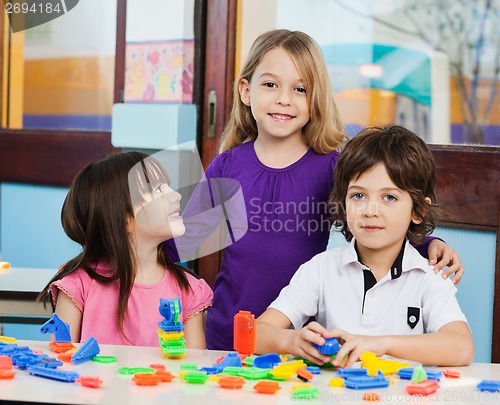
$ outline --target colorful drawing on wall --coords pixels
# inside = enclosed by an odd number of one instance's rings
[[[163,102],[192,103],[192,96],[194,49],[194,42],[191,40],[181,41],[130,43],[126,44],[125,83],[124,102]]]

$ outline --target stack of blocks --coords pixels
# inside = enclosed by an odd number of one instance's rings
[[[161,350],[165,357],[175,359],[183,358],[186,350],[184,335],[182,330],[184,326],[182,322],[179,321],[179,316],[182,310],[180,299],[179,297],[172,299],[160,299],[159,313],[166,319],[158,323],[159,328],[157,331]]]

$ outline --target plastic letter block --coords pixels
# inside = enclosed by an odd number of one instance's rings
[[[35,366],[31,366],[27,368],[29,374],[46,378],[66,382],[74,382],[78,377],[79,379],[79,374],[75,372],[62,370],[55,370],[42,367]]]
[[[345,379],[344,383],[345,387],[353,389],[381,388],[389,386],[390,382],[383,376],[371,377],[367,376],[353,377],[349,377]]]
[[[82,363],[86,361],[92,360],[93,357],[100,353],[100,349],[97,340],[93,337],[90,336],[74,354],[72,355],[71,360],[75,365]]]
[[[500,391],[500,380],[482,380],[477,386],[478,389],[483,392],[485,391],[494,393]]]
[[[332,355],[336,354],[339,350],[340,349],[340,345],[337,339],[335,338],[328,338],[330,339],[326,339],[324,344],[320,346],[314,343],[312,343],[313,346],[318,349],[318,351],[322,354],[328,355]]]
[[[439,383],[435,380],[428,380],[420,382],[408,384],[405,388],[406,392],[411,395],[429,395],[434,393],[439,387]]]
[[[253,367],[258,368],[272,369],[273,367],[282,362],[280,357],[279,355],[274,353],[269,353],[271,354],[267,354],[260,356],[255,357],[253,361]]]
[[[263,394],[274,394],[281,388],[277,381],[260,381],[253,387],[256,392]]]

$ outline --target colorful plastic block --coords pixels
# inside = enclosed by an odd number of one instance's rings
[[[498,380],[482,380],[477,386],[478,389],[483,392],[492,392],[492,393],[500,391],[500,381]]]
[[[66,382],[74,382],[78,377],[79,379],[79,374],[75,372],[62,370],[55,370],[43,367],[35,366],[31,366],[27,368],[29,374],[50,379]]]
[[[333,387],[343,387],[344,385],[344,378],[338,377],[334,377],[329,380],[329,385]]]
[[[345,378],[357,376],[367,376],[367,371],[366,369],[358,368],[339,368],[337,371],[338,376]]]
[[[157,385],[160,381],[161,383],[161,377],[160,377],[155,373],[137,373],[133,375],[132,380],[133,381],[138,385],[143,386],[152,386]]]
[[[295,400],[310,400],[317,399],[320,394],[319,388],[311,387],[309,388],[301,388],[297,389],[292,392],[292,398]]]
[[[411,380],[413,383],[417,383],[428,380],[426,371],[424,370],[422,366],[417,366],[415,367],[414,367],[411,378]]]
[[[311,381],[313,378],[313,374],[309,371],[306,369],[301,368],[297,369],[297,377],[301,380],[305,382]]]
[[[94,337],[90,336],[74,354],[72,355],[71,360],[75,365],[88,361],[92,360],[94,356],[100,353],[100,349],[97,341]]]
[[[75,382],[80,384],[81,386],[93,388],[99,388],[99,386],[104,382],[97,376],[80,376],[79,378],[75,379]]]
[[[263,379],[267,377],[269,373],[270,369],[265,369],[250,367],[242,367],[239,371],[238,376],[240,376],[246,379],[254,380]]]
[[[439,387],[439,383],[435,380],[428,380],[420,382],[408,384],[405,388],[406,392],[411,395],[429,395],[434,393]]]
[[[205,372],[199,371],[189,371],[184,374],[182,378],[187,382],[191,384],[204,384],[208,379],[209,378]]]
[[[282,363],[281,359],[279,355],[275,353],[272,353],[263,355],[259,356],[256,356],[253,361],[253,367],[258,368],[271,369],[277,365],[278,364]]]
[[[234,336],[234,342],[233,347],[237,352],[248,356],[255,352],[256,342],[256,321],[254,315],[247,311],[239,311],[234,317],[234,328],[233,332]]]
[[[443,374],[446,378],[460,378],[461,376],[462,375],[460,371],[456,370],[445,370],[444,369]]]
[[[389,386],[390,381],[386,379],[383,375],[380,375],[376,377],[363,376],[355,377],[350,377],[346,378],[344,382],[344,386],[348,388],[355,389],[380,388]]]
[[[439,370],[424,369],[427,375],[427,379],[430,380],[435,380],[439,381],[442,377],[443,373]],[[410,380],[413,374],[413,368],[402,368],[396,373],[401,379],[405,379]]]
[[[41,325],[40,330],[42,334],[50,333],[55,335],[55,341],[60,343],[65,342],[71,342],[70,330],[69,325],[61,320],[55,312],[48,321]]]
[[[222,388],[229,389],[241,389],[245,383],[245,379],[241,377],[235,376],[223,376],[225,377],[221,377],[218,381],[218,385]]]
[[[254,385],[253,389],[259,393],[264,394],[274,394],[281,388],[277,381],[260,381],[255,385]]]

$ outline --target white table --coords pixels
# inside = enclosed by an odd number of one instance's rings
[[[35,302],[37,296],[56,272],[56,269],[30,268],[11,268],[9,272],[0,274],[0,316],[7,316],[11,318],[22,316],[34,317],[39,316],[51,317],[52,312],[50,305],[46,308],[40,303]]]
[[[13,380],[0,380],[0,400],[82,404],[190,404],[253,403],[266,405],[292,403],[301,403],[291,397],[292,386],[305,384],[295,377],[285,382],[279,382],[281,389],[274,395],[259,394],[252,390],[257,381],[247,380],[243,388],[238,390],[221,389],[215,381],[208,381],[203,385],[189,384],[178,378],[169,383],[160,383],[156,386],[138,386],[131,380],[132,376],[118,374],[117,370],[122,367],[146,367],[154,363],[164,364],[168,370],[177,376],[182,362],[194,362],[199,367],[209,367],[214,365],[217,359],[226,353],[214,351],[188,350],[183,360],[171,360],[164,357],[158,348],[100,345],[100,355],[117,356],[118,362],[109,364],[96,363],[91,361],[75,365],[66,363],[61,369],[75,371],[82,375],[90,375],[99,376],[104,383],[98,388],[81,387],[78,383],[65,383],[29,375],[27,371],[18,370]],[[440,404],[460,403],[464,404],[485,403],[500,403],[500,393],[493,394],[480,392],[475,386],[483,379],[500,379],[500,364],[485,364],[477,363],[467,367],[453,368],[462,371],[462,377],[458,379],[441,378],[440,388],[432,397],[414,398],[405,393],[404,388],[408,382],[391,376],[395,383],[384,389],[355,390],[330,387],[329,380],[337,374],[330,370],[322,370],[321,375],[316,375],[310,385],[319,389],[322,394],[312,403],[349,403],[368,404],[362,399],[365,392],[376,392],[382,397],[380,403],[396,402]],[[18,345],[25,345],[55,356],[50,350],[47,342],[29,341],[19,341]]]

